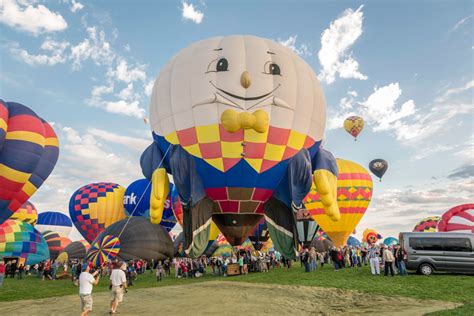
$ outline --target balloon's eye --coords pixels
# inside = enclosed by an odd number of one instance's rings
[[[216,71],[218,72],[223,71],[227,71],[228,69],[228,62],[226,58],[222,58],[218,60],[216,67]]]
[[[264,67],[264,73],[270,75],[276,75],[281,76],[281,70],[279,65],[273,62],[270,61],[266,63]]]
[[[271,74],[274,75],[281,75],[280,67],[277,64],[273,63],[271,65],[270,63],[269,69]]]

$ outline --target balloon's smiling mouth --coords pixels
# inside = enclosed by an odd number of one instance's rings
[[[209,81],[211,85],[215,87],[218,90],[234,98],[246,101],[258,100],[266,97],[273,93],[276,90],[282,85],[280,84],[278,84],[278,86],[269,92],[265,94],[259,96],[253,97],[245,97],[239,96],[235,94],[229,92],[216,86],[212,81]]]
[[[266,106],[271,105],[282,107],[290,110],[294,110],[287,103],[281,99],[274,96],[273,93],[282,85],[280,84],[269,92],[259,96],[251,97],[243,97],[232,93],[218,87],[211,81],[209,82],[217,91],[212,95],[192,105],[193,109],[198,106],[207,104],[216,103],[220,103],[236,108],[246,111],[250,110],[254,108],[258,108]],[[258,101],[247,108],[241,105],[236,101],[232,100],[231,98],[244,101]],[[272,101],[266,102],[268,100]]]

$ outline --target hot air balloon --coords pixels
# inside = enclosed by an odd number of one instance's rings
[[[352,236],[350,236],[347,241],[346,244],[349,246],[355,247],[359,247],[361,246],[361,242],[356,238]]]
[[[0,100],[0,221],[0,225],[7,219],[31,197],[47,178],[52,171],[57,161],[59,154],[59,146],[57,137],[51,125],[46,122],[30,109],[22,104]]]
[[[126,217],[125,216],[123,201],[125,190],[122,186],[114,183],[108,183],[102,182],[89,184],[78,189],[71,197],[69,205],[69,210],[72,221],[77,229],[87,241],[91,243],[106,227]]]
[[[172,174],[183,207],[185,243],[191,256],[199,255],[206,249],[211,219],[232,245],[243,243],[264,214],[276,228],[276,232],[288,232],[290,241],[282,252],[285,257],[293,258],[296,245],[294,236],[293,209],[302,208],[302,200],[311,189],[312,175],[327,198],[324,210],[337,221],[339,214],[335,197],[337,170],[334,157],[320,147],[326,121],[324,97],[316,75],[309,65],[290,49],[270,40],[251,36],[217,37],[194,43],[177,54],[162,70],[155,82],[150,104],[150,126],[153,132],[154,143],[149,146],[141,157],[142,172],[152,182],[151,217],[152,223],[159,223],[167,195],[168,173]],[[281,202],[269,204],[272,200]]]
[[[43,233],[47,231],[52,231],[57,232],[64,236],[68,236],[72,229],[72,221],[68,216],[61,213],[52,211],[43,212],[38,214],[38,220],[36,225],[36,229]]]
[[[308,195],[304,199],[305,206],[315,221],[329,237],[334,244],[338,247],[344,246],[348,238],[352,233],[363,216],[371,200],[372,194],[372,180],[368,171],[358,164],[347,160],[337,159],[337,164],[339,169],[337,198],[341,215],[340,220],[336,222],[326,215],[320,200],[320,196],[313,187]]]
[[[374,159],[376,160],[372,160],[369,164],[369,168],[371,172],[379,178],[379,180],[380,182],[382,178],[388,168],[388,162],[382,159]]]
[[[229,244],[225,244],[218,246],[218,247],[211,256],[214,257],[231,257],[233,254],[233,247]]]
[[[71,240],[57,232],[51,231],[46,231],[42,233],[45,240],[48,246],[49,251],[51,260],[52,259],[56,259],[58,256],[64,249],[67,246],[71,243]]]
[[[388,237],[383,240],[384,245],[390,246],[395,245],[396,245],[400,242],[399,241],[397,238],[393,237]]]
[[[317,252],[328,252],[330,248],[334,246],[334,244],[328,239],[324,238],[318,239],[320,238],[314,238],[311,243],[310,246],[310,247],[314,247]]]
[[[135,181],[126,189],[124,197],[124,206],[126,215],[130,216],[133,212],[133,216],[142,216],[150,219],[150,205],[151,183],[146,179],[140,179]],[[171,193],[169,194],[165,202],[162,219],[160,223],[168,232],[173,229],[177,222],[172,207]],[[170,182],[170,192],[172,192],[174,185]]]
[[[58,256],[56,261],[63,263],[73,259],[85,259],[87,251],[89,250],[90,244],[85,240],[78,240],[80,241],[76,241],[72,242],[64,248],[62,252]]]
[[[344,122],[344,128],[349,134],[353,136],[355,141],[357,140],[357,136],[360,134],[364,127],[364,119],[358,116],[351,116],[347,118],[346,118]]]
[[[31,202],[27,201],[18,209],[11,215],[10,219],[15,220],[26,222],[34,226],[35,226],[36,223],[38,219],[38,215],[37,210],[33,204]]]
[[[369,244],[373,244],[377,243],[378,240],[382,238],[383,237],[374,230],[368,228],[363,231],[363,242],[367,242]]]
[[[441,219],[441,217],[439,216],[430,216],[423,219],[414,227],[413,232],[438,232],[437,227],[438,223]]]
[[[123,260],[142,259],[151,261],[153,258],[155,261],[173,257],[173,242],[164,228],[160,225],[153,225],[150,220],[143,217],[130,217],[114,223],[109,226],[98,235],[91,245],[87,255],[90,259],[94,259],[97,262],[113,258],[118,258]]]
[[[49,259],[49,252],[47,244],[40,232],[36,230],[33,226],[25,222],[11,220],[7,220],[2,224],[0,226],[0,260],[4,257],[18,257],[23,261],[25,265],[31,265]]]
[[[463,204],[452,208],[443,214],[438,224],[438,230],[441,232],[449,232],[470,233],[474,233],[474,204]]]
[[[257,224],[254,229],[252,233],[250,234],[249,239],[253,244],[256,250],[260,250],[264,243],[267,242],[270,237],[270,234],[266,224],[265,218],[262,218]]]
[[[182,228],[183,226],[183,210],[181,202],[179,198],[178,192],[176,186],[173,186],[170,195],[171,195],[172,209],[175,217]]]

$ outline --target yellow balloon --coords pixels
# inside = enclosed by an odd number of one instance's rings
[[[338,248],[345,245],[347,240],[354,230],[362,218],[371,201],[373,185],[371,176],[365,168],[354,162],[337,158],[337,162],[339,173],[337,183],[337,200],[340,212],[340,220],[334,221],[325,213],[322,203],[314,185],[314,183],[309,194],[305,197],[304,202],[306,208],[316,222]]]
[[[349,116],[344,122],[344,129],[355,138],[356,141],[358,135],[360,134],[364,127],[364,119],[358,116]]]

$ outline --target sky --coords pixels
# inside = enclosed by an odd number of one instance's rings
[[[90,182],[109,181],[126,186],[142,176],[139,161],[141,153],[152,141],[150,128],[145,122],[153,82],[160,70],[173,55],[195,41],[215,36],[250,34],[275,40],[293,49],[313,68],[321,82],[328,108],[325,145],[335,156],[354,161],[366,167],[373,158],[384,158],[390,165],[381,183],[375,180],[373,200],[356,230],[359,238],[365,228],[373,228],[385,237],[396,236],[402,231],[410,231],[423,217],[441,214],[453,206],[474,201],[473,71],[474,61],[473,25],[474,21],[472,1],[418,1],[248,1],[151,1],[1,0],[0,5],[0,99],[25,104],[53,124],[60,141],[60,158],[51,176],[31,199],[40,212],[50,210],[68,213],[69,198],[76,189]],[[342,128],[342,121],[349,115],[361,115],[367,124],[356,142]],[[79,240],[80,234],[75,230],[69,237]]]

